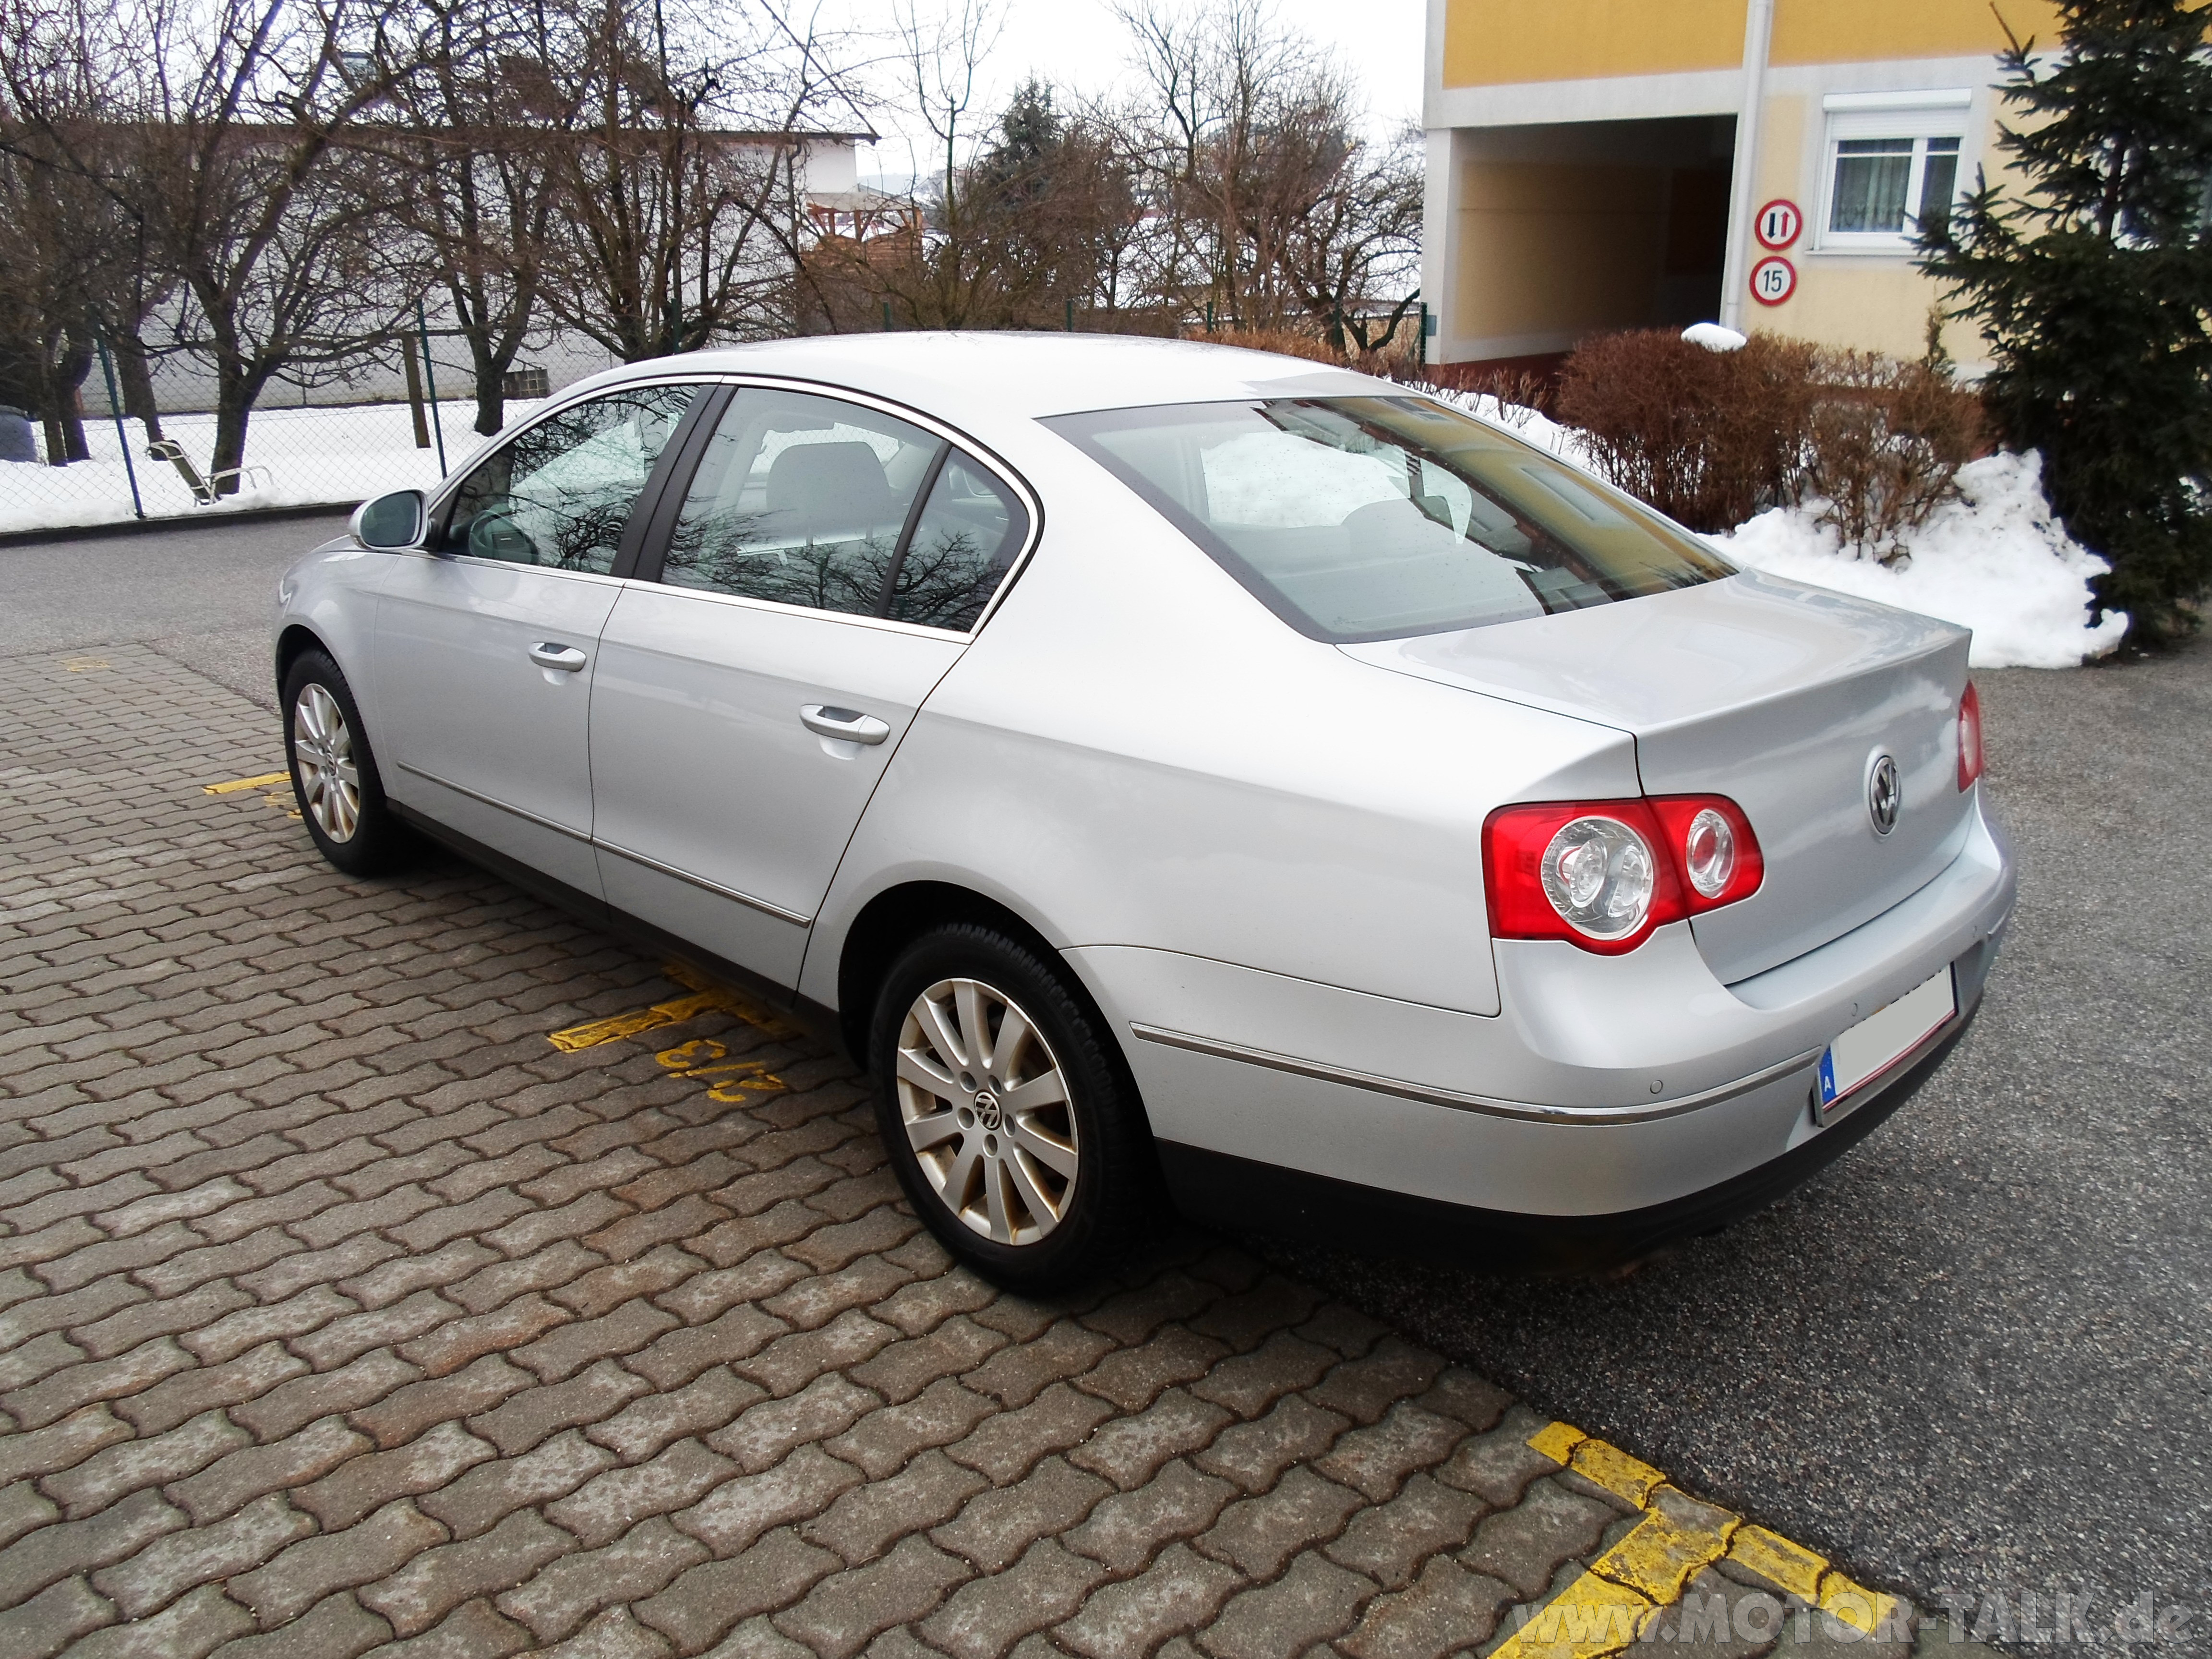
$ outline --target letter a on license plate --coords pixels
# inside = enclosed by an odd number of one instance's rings
[[[1817,1109],[1821,1121],[1830,1121],[1866,1085],[1881,1076],[1953,1018],[1957,1011],[1952,969],[1947,965],[1941,972],[1839,1035],[1821,1056],[1816,1096]]]

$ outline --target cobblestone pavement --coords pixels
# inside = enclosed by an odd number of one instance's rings
[[[394,1655],[1594,1655],[1622,1650],[1903,1655],[1911,1617],[1783,1540],[1665,1486],[1658,1472],[1543,1417],[1371,1320],[1201,1234],[1172,1237],[1124,1280],[1056,1304],[1008,1297],[951,1265],[901,1202],[852,1071],[742,1000],[668,980],[659,967],[465,866],[435,862],[403,883],[350,881],[316,860],[281,787],[206,788],[280,763],[269,714],[149,648],[125,646],[0,664],[0,1644],[10,1656]],[[1929,1625],[1920,1651],[1976,1651]]]

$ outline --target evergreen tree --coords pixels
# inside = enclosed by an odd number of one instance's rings
[[[2019,177],[2012,190],[1982,180],[1953,221],[1923,225],[1920,267],[1942,283],[1954,315],[1976,321],[1994,359],[1982,390],[2001,437],[2014,448],[2041,450],[2050,501],[2076,538],[2113,565],[2096,586],[2102,610],[2129,612],[2136,636],[2167,639],[2197,628],[2194,604],[2212,583],[2212,240],[2205,220],[2206,185],[2212,170],[2212,73],[2200,0],[2061,0],[2063,50],[2039,62],[2034,41],[2014,41],[2002,57],[2003,96],[2021,119],[2001,128],[1999,143]]]

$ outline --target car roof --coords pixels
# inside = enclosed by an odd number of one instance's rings
[[[627,366],[591,378],[593,389],[644,374],[665,375],[672,368],[819,380],[932,410],[988,403],[995,414],[1033,418],[1093,410],[1272,396],[1405,395],[1409,388],[1311,360],[1197,341],[1076,333],[991,331],[900,331],[802,337],[717,348]]]

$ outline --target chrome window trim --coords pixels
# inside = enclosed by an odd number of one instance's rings
[[[1044,518],[1041,499],[1020,473],[994,451],[934,416],[890,398],[830,382],[722,369],[703,378],[719,385],[793,392],[856,404],[921,428],[975,459],[1019,498],[1029,517],[1024,542],[971,629],[957,630],[768,601],[656,581],[671,591],[732,600],[769,611],[813,617],[833,617],[941,639],[972,641],[990,620],[1027,566],[1041,540]]]
[[[1622,1107],[1560,1107],[1443,1090],[1158,1027],[1132,1023],[1131,1034],[1143,1041],[1423,1103],[1489,1115],[1559,1125],[1613,1125],[1654,1121],[1686,1114],[1722,1103],[1816,1065],[1823,1049],[1816,1048],[1727,1084],[1675,1099]],[[1929,1041],[1949,1032],[1948,1024]]]

